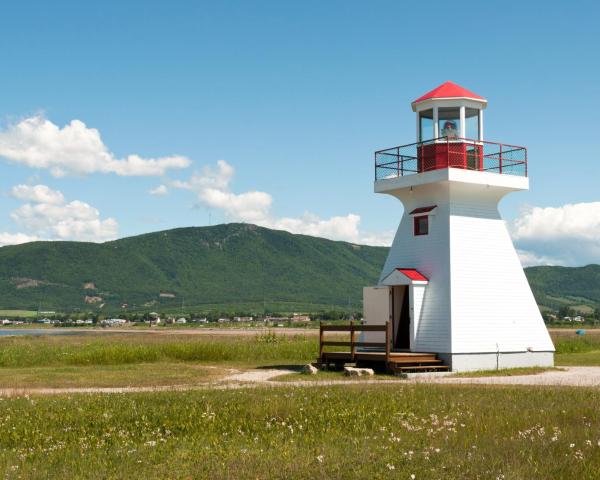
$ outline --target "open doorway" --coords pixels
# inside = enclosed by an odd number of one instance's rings
[[[393,330],[393,350],[410,350],[410,324],[409,285],[392,286],[392,308]]]

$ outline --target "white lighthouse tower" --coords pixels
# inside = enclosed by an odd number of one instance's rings
[[[487,105],[486,99],[451,82],[447,82],[412,102],[412,108],[416,113],[417,135],[416,143],[375,152],[375,192],[388,194],[400,199],[405,209],[377,287],[364,288],[364,307],[367,324],[381,324],[389,320],[392,326],[392,349],[396,351],[434,353],[454,371],[460,371],[533,366],[552,366],[554,349],[504,222],[498,212],[498,203],[507,193],[529,189],[526,148],[484,141],[483,112]]]

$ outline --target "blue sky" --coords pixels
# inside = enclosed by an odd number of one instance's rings
[[[77,170],[72,164],[59,176],[49,168],[7,158],[0,159],[0,229],[7,244],[18,232],[32,238],[75,239],[111,238],[182,226],[201,225],[216,223],[268,216],[270,226],[371,243],[384,242],[396,228],[403,210],[396,199],[372,193],[374,150],[415,141],[413,99],[449,79],[489,99],[485,120],[485,139],[528,146],[531,191],[509,195],[500,206],[503,215],[515,229],[514,237],[526,263],[582,264],[600,261],[598,109],[600,105],[599,7],[593,2],[400,2],[396,1],[210,2],[175,1],[9,2],[0,17],[1,55],[0,144],[15,141],[15,124],[37,118],[32,135],[46,135],[53,124],[60,130],[74,120],[84,122],[75,141],[87,142],[90,129],[98,129],[102,144],[117,162],[134,153],[145,159],[179,156],[189,160],[187,167],[164,168],[164,175],[123,175],[118,168]],[[46,210],[39,208],[41,190],[14,190],[15,185],[44,186],[63,195]],[[59,215],[70,216],[61,231],[54,228]],[[147,193],[161,184],[167,189],[163,196]],[[206,196],[205,188],[215,188],[221,197]]]

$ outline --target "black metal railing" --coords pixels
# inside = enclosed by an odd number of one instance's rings
[[[421,173],[444,168],[457,168],[520,176],[527,176],[527,149],[523,147],[493,142],[454,137],[442,137],[434,139],[391,148],[375,152],[375,180],[379,180]]]

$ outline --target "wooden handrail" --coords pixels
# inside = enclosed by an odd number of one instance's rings
[[[356,347],[378,347],[385,348],[386,344],[385,342],[354,342],[354,343],[346,341],[323,341],[322,344],[324,346],[349,346],[353,345]]]
[[[356,331],[380,331],[385,332],[387,329],[386,325],[354,325],[353,328]],[[322,331],[343,331],[350,332],[350,325],[325,325],[321,324]]]
[[[376,347],[385,349],[385,356],[386,362],[389,362],[391,351],[392,332],[391,323],[388,319],[384,325],[366,325],[356,324],[352,320],[349,325],[325,325],[320,322],[319,331],[319,361],[322,362],[324,358],[324,346],[345,346],[350,347],[350,355],[351,361],[355,361],[356,357],[356,347]],[[355,332],[385,332],[385,342],[366,342],[356,341]],[[346,332],[350,333],[350,341],[329,340],[325,340],[325,332]]]

